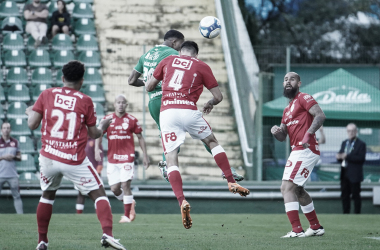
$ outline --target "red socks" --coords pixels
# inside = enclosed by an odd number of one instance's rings
[[[82,204],[76,204],[76,213],[78,214],[82,214],[84,209],[84,205]]]
[[[211,151],[216,163],[218,166],[223,172],[228,182],[235,183],[235,181],[233,177],[227,156],[223,148],[219,145],[211,149]]]
[[[311,203],[305,206],[301,206],[301,208],[303,212],[307,218],[310,224],[310,228],[314,230],[315,230],[321,227],[321,226],[317,217],[314,207],[313,202],[311,202]]]
[[[130,218],[130,213],[133,200],[133,195],[126,195],[128,196],[123,196],[124,211],[124,215],[129,218]]]
[[[179,170],[178,166],[172,166],[167,169],[168,178],[174,192],[175,196],[176,196],[180,206],[182,205],[182,201],[185,200],[184,194],[183,193],[183,189],[182,185],[183,185],[181,176]]]
[[[113,237],[112,230],[112,213],[108,198],[104,196],[101,196],[95,200],[95,206],[98,219],[99,220],[102,227],[104,233],[112,237]]]
[[[48,243],[47,232],[48,234],[48,228],[52,213],[52,209],[54,202],[54,200],[48,200],[44,198],[41,197],[40,200],[39,204],[38,204],[36,213],[37,217],[38,230],[39,236],[38,242],[44,241],[44,242]]]
[[[296,233],[299,233],[304,230],[303,229],[300,222],[298,210],[299,210],[299,202],[288,202],[290,203],[285,203],[285,209],[289,220],[292,226],[292,231]]]

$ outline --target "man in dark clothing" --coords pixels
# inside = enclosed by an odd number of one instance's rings
[[[348,139],[343,141],[339,152],[336,156],[337,160],[341,163],[341,174],[340,178],[341,182],[341,194],[343,209],[343,213],[347,214],[350,213],[351,194],[354,201],[354,211],[357,215],[361,213],[361,198],[360,194],[361,190],[361,183],[363,180],[363,165],[365,160],[366,150],[366,144],[357,137],[357,128],[355,124],[351,123],[347,125]]]
[[[32,35],[35,41],[34,45],[36,49],[41,43],[47,43],[48,39],[46,38],[47,28],[47,18],[49,13],[47,8],[46,5],[40,3],[40,0],[35,0],[30,4],[26,4],[24,10],[24,17],[27,21],[25,31],[26,29],[26,32]]]

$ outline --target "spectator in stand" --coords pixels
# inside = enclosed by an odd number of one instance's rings
[[[21,161],[21,154],[19,148],[19,142],[14,138],[10,137],[11,128],[10,123],[4,122],[1,126],[0,149],[0,194],[3,185],[7,182],[11,190],[14,202],[14,206],[17,214],[23,214],[23,206],[19,190],[19,184],[15,161]]]
[[[57,6],[58,10],[54,11],[51,18],[52,30],[52,34],[53,38],[56,34],[60,33],[63,33],[69,35],[70,19],[70,15],[67,10],[66,8],[66,4],[63,0],[59,0],[58,2],[57,0]]]
[[[47,30],[47,18],[49,13],[46,5],[40,3],[40,0],[35,0],[30,4],[26,4],[24,10],[24,17],[27,21],[25,31],[33,36],[35,43],[34,45],[36,49],[41,43],[47,44],[48,40],[46,36]]]

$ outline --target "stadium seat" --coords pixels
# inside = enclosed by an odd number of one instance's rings
[[[6,34],[3,40],[3,49],[8,50],[22,50],[25,48],[24,41],[23,37],[19,34],[13,33],[8,33],[10,34]]]
[[[106,136],[103,136],[102,138],[102,142],[103,152],[105,156],[107,151],[108,153],[108,140]]]
[[[54,54],[53,60],[53,64],[54,68],[59,69],[57,68],[62,68],[65,64],[72,60],[76,60],[75,59],[73,52],[64,50],[60,51],[56,51]]]
[[[12,33],[22,34],[24,31],[22,22],[19,18],[15,17],[7,17],[2,21],[1,26],[2,34]]]
[[[17,138],[19,142],[19,147],[20,151],[24,154],[27,154],[36,153],[33,140],[29,137],[27,136],[20,136]]]
[[[16,1],[3,1],[0,5],[0,19],[3,19],[7,17],[16,17],[20,16],[20,13],[18,8],[15,2]]]
[[[16,84],[29,84],[28,75],[26,69],[19,67],[13,67],[8,70],[6,81],[6,82],[8,86]]]
[[[2,86],[0,84],[0,102],[3,103],[6,101],[5,94],[5,92]]]
[[[1,69],[1,65],[0,68],[0,85],[1,85],[5,84],[4,75],[3,74],[3,70]],[[0,61],[1,63],[1,59]]]
[[[93,20],[91,19],[81,18],[83,19],[77,19],[79,20],[75,21],[73,28],[74,28],[74,34],[77,36],[83,35],[85,34],[96,35],[95,25]]]
[[[49,3],[50,1],[51,0],[40,0],[40,3],[45,4]],[[27,0],[29,1],[24,0],[20,0],[18,1],[23,1],[27,3],[25,4],[29,4],[33,3],[33,0]],[[57,0],[53,0],[51,1],[56,1]],[[13,1],[15,0],[11,0]]]
[[[32,93],[31,95],[32,101],[37,101],[38,98],[42,91],[43,91],[47,89],[52,87],[51,85],[47,84],[41,84],[34,86],[32,89],[31,93]]]
[[[28,126],[27,121],[27,119],[24,119],[19,118],[15,119],[10,119],[9,122],[12,128],[11,133],[12,136],[20,136],[24,135],[26,136],[30,136],[32,135],[31,131]]]
[[[3,59],[4,65],[4,66],[8,68],[11,67],[23,67],[27,66],[25,54],[22,50],[8,50],[6,51],[5,51]]]
[[[93,35],[85,34],[86,35],[81,35],[78,39],[76,46],[78,52],[85,51],[97,51],[99,50],[98,45],[98,43],[96,39]]]
[[[0,105],[0,119],[5,119],[6,117],[4,112],[3,107],[4,106]]]
[[[92,85],[88,85],[82,92],[87,95],[90,96],[93,102],[98,102],[104,104],[106,100],[105,99],[105,95],[103,87],[104,86],[98,85],[90,84]]]
[[[84,79],[83,86],[89,85],[92,84],[103,85],[102,77],[98,69],[94,68],[86,68],[85,74],[84,75]]]
[[[29,172],[37,172],[37,170],[35,166],[34,157],[30,154],[22,154],[21,157],[21,161],[16,161],[16,165],[17,171],[20,175],[20,173]]]
[[[82,18],[86,18],[91,19],[89,18],[94,18],[94,13],[93,15],[92,7],[90,4],[82,2],[78,3],[75,3],[75,6],[73,10],[72,17],[76,19]]]
[[[42,146],[42,142],[40,137],[38,137],[37,140],[37,152],[39,152],[41,150]]]
[[[38,148],[38,140],[41,141],[40,136],[41,138],[42,133],[41,132],[42,122],[41,122],[37,129],[33,130],[33,134],[34,136],[39,138],[37,141],[37,150]]]
[[[65,50],[72,50],[74,49],[70,36],[66,34],[57,34],[52,40],[52,48],[54,51]]]
[[[19,174],[19,179],[21,183],[39,183],[39,179],[36,174],[37,173],[31,172],[24,172]],[[35,169],[38,171],[38,168]]]
[[[17,102],[10,103],[10,104],[7,111],[7,118],[10,119],[16,119],[20,118],[25,119],[27,118],[27,115],[25,113],[27,106],[24,102],[16,101]]]
[[[30,100],[30,96],[29,89],[26,85],[22,84],[13,84],[8,88],[8,92],[7,97],[8,102],[29,102]]]
[[[35,49],[37,50],[32,50],[29,56],[28,57],[28,65],[33,69],[39,67],[51,67],[51,62],[49,52],[45,50],[39,49]]]
[[[93,0],[73,0],[74,3],[86,3],[93,4]]]
[[[48,18],[49,16],[49,20],[52,16],[53,12],[57,10],[57,1],[53,0],[52,0],[48,8],[49,13]]]
[[[31,51],[35,49],[34,45],[35,43],[35,41],[33,37],[31,36],[29,36],[27,43],[27,47],[28,51]],[[50,49],[48,44],[40,44],[38,47],[38,49],[44,50],[48,50]]]
[[[21,4],[22,3],[26,3],[27,0],[11,0],[11,1]],[[42,2],[42,1],[41,0],[41,2]]]
[[[86,67],[99,68],[101,67],[101,62],[100,55],[98,52],[94,51],[83,51],[79,53],[78,60],[85,64]]]
[[[97,118],[102,119],[105,115],[104,108],[102,104],[101,103],[93,102],[93,103],[95,107],[95,111],[97,115]]]
[[[61,70],[57,70],[57,72],[55,80],[55,85],[58,86],[63,86],[62,78],[63,74]]]
[[[53,83],[52,79],[52,75],[51,70],[46,68],[40,67],[41,68],[37,68],[33,71],[31,79],[31,83],[32,85],[45,84],[51,84]]]

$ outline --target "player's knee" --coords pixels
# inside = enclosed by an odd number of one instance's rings
[[[121,192],[120,187],[116,185],[112,186],[110,188],[112,192],[116,195],[119,195]]]
[[[301,197],[305,195],[306,193],[305,189],[301,186],[299,186],[295,188],[295,193],[297,197]]]

